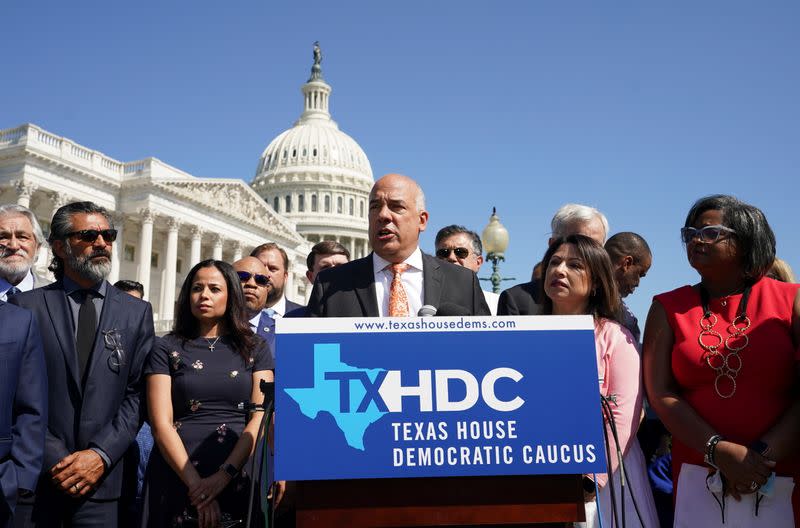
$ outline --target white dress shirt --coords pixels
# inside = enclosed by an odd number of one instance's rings
[[[259,323],[262,315],[262,311],[259,311],[254,317],[249,320],[249,322],[250,326],[254,333],[257,333]]]
[[[282,295],[280,299],[272,306],[265,309],[271,309],[274,311],[273,318],[279,318],[284,316],[286,311],[286,304],[285,295]]]
[[[410,316],[416,316],[423,303],[423,262],[421,250],[417,247],[413,253],[403,262],[410,266],[400,277],[407,296],[409,305],[408,310]],[[373,252],[373,268],[377,302],[380,317],[388,317],[389,307],[390,288],[394,275],[390,267],[391,263]]]
[[[490,309],[491,315],[497,315],[497,310],[499,299],[499,294],[484,290],[481,290],[485,298],[486,302]]]
[[[34,276],[30,270],[16,287],[23,292],[32,290],[35,286]],[[8,301],[7,294],[8,290],[13,286],[1,276],[0,278],[0,300],[4,301]]]

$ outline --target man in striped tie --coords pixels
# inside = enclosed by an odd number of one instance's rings
[[[317,276],[308,307],[309,315],[328,317],[396,317],[415,316],[423,305],[430,305],[449,315],[490,315],[489,311],[475,274],[470,270],[422,253],[419,247],[419,235],[427,226],[429,214],[426,209],[424,193],[418,183],[409,177],[398,174],[387,174],[374,184],[369,196],[369,238],[374,252],[365,257],[322,272]]]

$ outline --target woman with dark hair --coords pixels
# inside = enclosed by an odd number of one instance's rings
[[[648,316],[643,345],[644,379],[650,403],[673,436],[673,478],[676,497],[676,526],[692,525],[704,516],[703,508],[709,508],[708,517],[717,524],[732,516],[740,526],[791,526],[800,521],[797,487],[792,495],[792,477],[799,476],[796,450],[800,433],[800,405],[797,398],[800,333],[800,286],[781,283],[765,277],[775,258],[775,237],[762,211],[724,194],[699,199],[687,214],[681,234],[690,265],[700,274],[700,283],[655,296]]]
[[[610,457],[609,462],[613,480],[610,487],[607,474],[597,475],[598,497],[586,503],[587,526],[597,526],[602,515],[602,526],[612,526],[612,518],[620,525],[624,507],[626,527],[648,527],[659,526],[652,495],[647,479],[645,461],[636,436],[642,410],[642,393],[639,356],[632,335],[619,324],[620,302],[610,260],[602,246],[590,238],[582,235],[571,235],[552,242],[542,261],[543,279],[539,284],[543,315],[592,315],[595,323],[595,337],[600,394],[611,404],[605,407],[604,418],[608,432]],[[625,483],[622,487],[622,474],[616,448],[622,453]],[[595,486],[587,477],[585,483],[590,490]]]
[[[273,363],[265,343],[254,336],[250,328],[239,278],[229,264],[214,260],[205,260],[192,267],[181,289],[173,332],[156,341],[147,368],[147,402],[154,438],[159,449],[152,454],[146,479],[142,527],[185,526],[213,527],[243,519],[248,507],[249,477],[245,471],[245,462],[252,455],[262,415],[254,412],[248,419],[236,409],[241,401],[264,402],[259,382],[273,380]]]

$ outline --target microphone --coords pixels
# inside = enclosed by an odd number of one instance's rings
[[[468,316],[472,315],[471,311],[464,307],[453,303],[446,302],[440,305],[436,314],[438,316]]]
[[[429,317],[437,315],[437,308],[431,305],[424,305],[418,310],[417,316],[422,317]]]
[[[274,400],[275,386],[274,382],[268,382],[261,379],[259,388],[262,393],[265,396],[263,405],[248,401],[241,402],[237,405],[237,409],[249,411],[268,411],[272,409],[273,402]]]

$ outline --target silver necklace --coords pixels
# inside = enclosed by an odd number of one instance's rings
[[[220,340],[221,336],[217,336],[214,340],[213,342],[208,339],[209,338],[203,337],[206,342],[207,342],[208,348],[208,349],[213,352],[215,348],[216,343]]]

